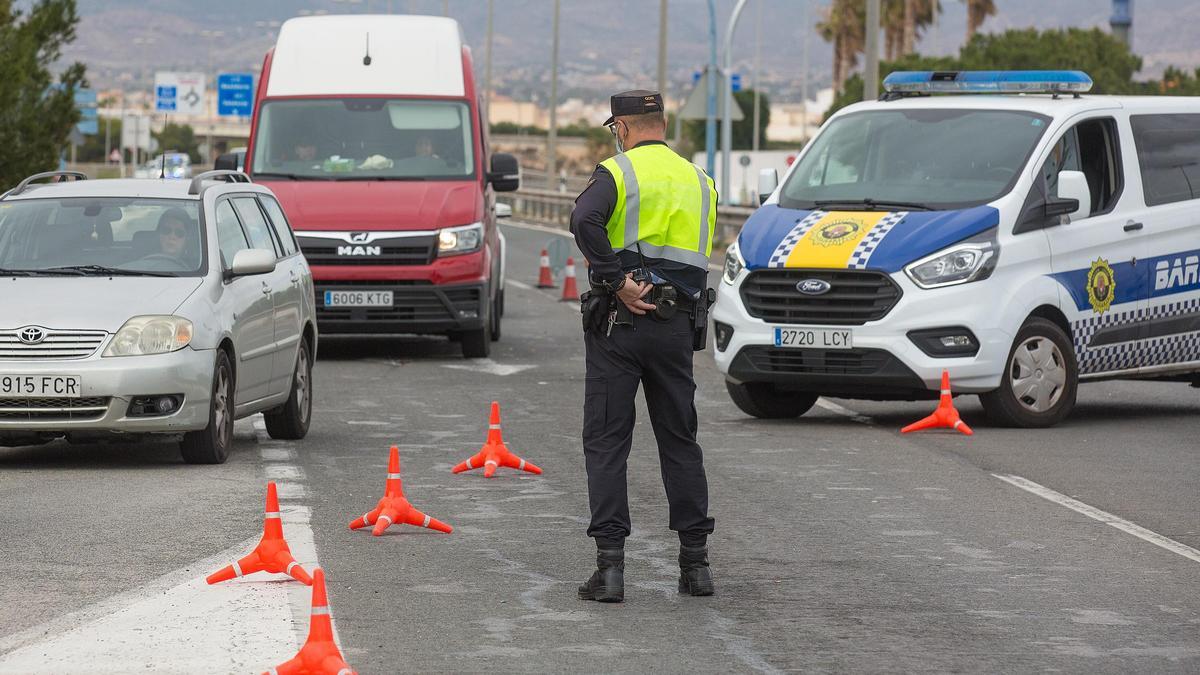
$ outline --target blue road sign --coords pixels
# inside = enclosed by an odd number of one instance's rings
[[[248,116],[252,115],[254,103],[254,83],[253,74],[247,73],[224,73],[218,75],[217,81],[218,99],[218,116]]]
[[[77,108],[80,112],[80,121],[76,124],[76,128],[81,135],[94,135],[98,133],[98,103],[96,91],[92,89],[76,89],[74,93],[74,101]]]
[[[156,111],[175,111],[177,107],[177,87],[173,86],[156,86],[156,102],[155,107]]]
[[[740,92],[742,88],[742,79],[741,74],[737,73],[733,73],[731,76],[731,88],[733,92]]]

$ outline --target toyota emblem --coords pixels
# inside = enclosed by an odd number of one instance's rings
[[[830,283],[824,280],[818,279],[805,279],[796,284],[796,290],[803,294],[813,296],[822,295],[830,291],[832,287]]]
[[[42,328],[34,326],[28,326],[18,330],[18,339],[23,343],[29,345],[35,345],[40,343],[46,338],[47,334],[46,330]]]

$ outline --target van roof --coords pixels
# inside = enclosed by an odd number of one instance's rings
[[[1085,94],[1077,98],[1067,95],[1054,96],[1047,94],[963,94],[959,95],[909,96],[887,101],[869,101],[848,106],[837,114],[869,110],[916,109],[935,109],[940,108],[1009,110],[1034,112],[1054,118],[1069,117],[1082,112],[1122,109],[1134,114],[1165,113],[1200,113],[1200,97],[1152,96],[1114,96]]]
[[[465,96],[462,34],[457,21],[446,17],[382,15],[343,15],[293,18],[283,24],[274,50],[266,95],[270,97],[316,95],[394,95]]]

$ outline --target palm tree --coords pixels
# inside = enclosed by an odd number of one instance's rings
[[[863,51],[865,39],[865,0],[834,0],[826,12],[825,18],[816,25],[821,37],[833,45],[833,87],[839,95],[843,90],[843,84],[849,73],[857,64],[858,55]]]
[[[915,42],[926,29],[935,22],[936,16],[942,12],[940,0],[884,0],[881,17],[883,21],[884,41],[884,59],[892,62],[915,50]]]
[[[967,42],[969,43],[979,28],[989,16],[994,16],[997,12],[994,0],[964,0],[967,7]]]

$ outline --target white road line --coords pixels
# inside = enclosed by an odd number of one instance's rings
[[[506,279],[504,284],[513,286],[516,288],[523,290],[534,290],[533,286],[524,282],[514,279]]]
[[[1067,496],[1020,476],[1003,474],[991,474],[996,478],[1036,495],[1077,512],[1196,562],[1200,562],[1200,551],[1102,510]]]
[[[817,406],[834,413],[845,416],[856,422],[863,424],[873,424],[872,420],[868,417],[860,414],[841,405],[831,402],[824,398],[819,398],[816,403]]]

